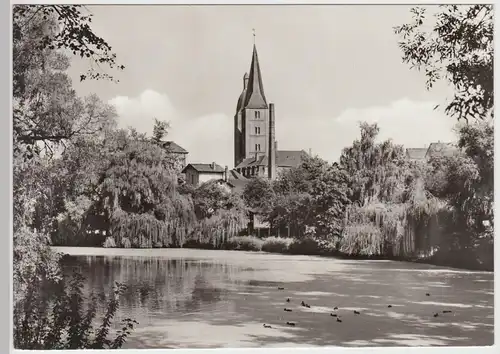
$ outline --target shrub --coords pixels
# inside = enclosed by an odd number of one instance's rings
[[[122,237],[121,244],[123,248],[131,248],[131,243],[130,239],[129,239],[125,237],[123,239]]]
[[[340,251],[348,255],[361,255],[366,256],[381,255],[384,245],[384,237],[379,228],[371,224],[366,223],[360,224],[351,225],[345,228],[343,233],[343,237],[340,243]]]
[[[153,248],[163,248],[164,246],[162,242],[158,242],[158,241],[153,244]]]
[[[116,283],[112,293],[108,300],[105,312],[100,327],[94,327],[94,322],[97,312],[98,298],[92,295],[88,300],[83,297],[83,277],[75,272],[72,278],[68,283],[64,278],[56,283],[37,277],[33,277],[27,288],[25,297],[14,306],[14,348],[19,349],[44,350],[51,349],[116,349],[121,348],[137,322],[128,318],[122,320],[122,328],[116,332],[116,337],[112,340],[108,338],[113,318],[119,306],[119,298],[125,289],[123,285]],[[88,308],[84,310],[84,303],[88,303]]]
[[[152,243],[150,239],[143,238],[140,243],[139,247],[142,248],[152,248]]]
[[[317,241],[311,238],[305,238],[303,239],[294,239],[289,246],[289,253],[293,254],[308,255],[319,255],[321,252],[319,245]]]
[[[225,246],[226,249],[238,250],[247,251],[261,251],[264,241],[254,236],[234,236],[228,240]]]
[[[108,236],[105,240],[105,241],[103,245],[104,248],[116,248],[116,244],[114,238],[110,236]]]
[[[275,237],[268,237],[263,240],[262,251],[274,253],[288,253],[290,245],[293,243],[293,239],[289,238]]]

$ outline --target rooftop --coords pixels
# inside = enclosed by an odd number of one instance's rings
[[[198,172],[203,173],[224,173],[225,169],[219,165],[215,163],[210,164],[196,163],[190,163],[182,170],[183,174],[188,168],[192,168]]]
[[[172,141],[165,141],[167,142],[163,142],[163,147],[167,149],[171,152],[173,153],[184,154],[188,154],[188,151],[183,148],[179,145]]]
[[[408,158],[418,160],[423,159],[427,156],[426,155],[428,148],[408,148],[407,147],[406,152]]]
[[[293,151],[283,150],[278,150],[276,156],[276,163],[277,167],[292,167],[294,168],[299,167],[302,162],[304,157],[308,155],[304,150]],[[268,166],[268,160],[267,156],[259,156],[256,160],[255,157],[248,158],[239,163],[235,168],[241,168],[261,166]]]
[[[435,143],[431,143],[427,151],[427,155],[428,157],[437,156],[451,156],[457,153],[458,149],[456,145],[452,143],[446,143],[439,142]]]
[[[257,50],[254,44],[251,66],[249,75],[248,80],[248,85],[246,89],[245,96],[243,103],[243,108],[256,109],[263,109],[268,107],[264,92],[261,72],[258,57]]]

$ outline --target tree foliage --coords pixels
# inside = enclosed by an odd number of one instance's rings
[[[13,25],[13,131],[15,152],[23,154],[24,158],[31,158],[42,151],[51,155],[55,153],[52,149],[79,136],[91,136],[114,127],[116,114],[112,107],[103,103],[97,96],[93,95],[84,98],[78,97],[66,72],[70,65],[69,57],[63,49],[72,48],[85,52],[91,45],[103,47],[101,52],[96,51],[103,60],[114,61],[114,56],[106,48],[106,44],[93,33],[85,22],[86,17],[82,18],[77,6],[32,6],[14,6]]]
[[[455,90],[454,97],[445,110],[450,116],[465,120],[465,124],[460,125],[458,131],[458,146],[462,152],[454,156],[432,158],[426,180],[426,189],[447,203],[453,213],[453,224],[446,230],[454,249],[472,249],[485,233],[492,237],[493,217],[493,170],[494,152],[493,148],[494,116],[493,55],[493,5],[443,5],[430,17],[423,8],[412,8],[413,22],[395,27],[395,31],[400,37],[400,46],[403,52],[403,61],[420,70],[424,70],[427,77],[427,87],[431,88],[436,81],[443,79],[452,84]]]
[[[494,30],[493,5],[472,5],[474,6],[456,5],[441,5],[429,21],[427,10],[421,7],[412,8],[413,22],[395,27],[395,33],[400,36],[399,45],[403,53],[403,62],[410,64],[412,68],[424,71],[427,78],[427,87],[431,88],[436,81],[444,79],[451,83],[455,89],[453,100],[447,105],[445,111],[452,116],[467,120],[471,118],[482,119],[493,114],[494,97],[493,90],[493,36]]]
[[[268,213],[272,207],[272,204],[275,198],[275,194],[271,183],[269,179],[260,177],[256,177],[248,182],[245,186],[243,193],[243,198],[246,204],[250,209],[264,213]]]
[[[127,318],[121,319],[121,329],[117,331],[114,339],[109,338],[111,322],[119,306],[119,298],[125,289],[123,284],[116,283],[110,297],[107,302],[100,327],[95,325],[99,301],[97,297],[92,294],[88,299],[83,295],[84,279],[76,272],[71,279],[61,279],[55,283],[45,278],[33,278],[31,283],[27,285],[25,297],[14,309],[14,347],[20,349],[42,350],[63,349],[117,349],[122,347],[137,321]]]
[[[404,184],[410,173],[409,163],[406,159],[403,146],[394,144],[389,140],[382,142],[375,142],[379,132],[379,128],[376,124],[360,123],[360,129],[361,137],[353,142],[352,146],[344,148],[340,158],[339,167],[346,172],[349,177],[349,183],[352,193],[350,196],[352,202],[362,206],[375,201],[394,201],[400,199],[405,189]]]
[[[101,70],[100,65],[105,65],[112,69],[124,70],[124,66],[116,63],[116,55],[109,44],[92,30],[91,25],[93,15],[82,5],[14,5],[13,10],[13,33],[14,43],[21,39],[26,45],[13,48],[14,68],[32,64],[38,60],[39,53],[59,49],[63,49],[74,55],[91,60],[91,65],[87,73],[81,75],[81,80],[90,79],[113,79],[113,77]]]
[[[64,210],[67,214],[66,219],[71,221],[67,226],[72,227],[84,214],[91,200],[86,200],[85,191],[78,188],[79,182],[86,180],[84,174],[90,170],[91,151],[72,164],[60,157],[65,156],[62,147],[76,151],[86,141],[102,139],[114,126],[115,111],[94,95],[83,98],[77,96],[66,72],[69,66],[68,50],[114,67],[115,57],[107,43],[93,33],[90,27],[91,16],[82,15],[79,6],[17,6],[13,7],[13,194],[14,216],[13,234],[14,326],[14,344],[17,349],[76,349],[91,348],[100,349],[121,347],[132,329],[134,321],[127,319],[123,322],[124,327],[113,341],[109,339],[109,329],[118,305],[117,292],[111,299],[100,328],[94,328],[93,320],[96,315],[96,299],[91,299],[88,311],[84,313],[81,280],[67,282],[61,274],[59,256],[50,249],[50,234],[54,229],[58,214]],[[96,79],[110,76],[91,70],[86,77]],[[82,183],[85,189],[91,183]],[[71,182],[69,188],[65,182]]]
[[[294,168],[284,172],[279,177],[273,184],[273,189],[276,195],[274,204],[268,218],[272,224],[281,227],[288,226],[293,228],[294,236],[315,236],[319,238],[330,238],[340,233],[345,208],[349,201],[347,197],[349,192],[347,186],[347,175],[335,164],[331,164],[317,157],[307,157],[299,168]]]

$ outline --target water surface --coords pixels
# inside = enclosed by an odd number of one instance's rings
[[[57,250],[73,255],[66,260],[65,270],[78,269],[87,277],[86,292],[109,292],[115,280],[129,286],[123,297],[117,319],[131,317],[140,322],[123,348],[180,348],[329,346],[464,346],[493,344],[493,273],[464,271],[427,265],[387,261],[361,261],[302,256],[293,256],[232,251],[179,250],[173,249],[151,250],[68,248],[57,248]],[[336,312],[342,319],[342,324],[329,315]],[[301,300],[311,305],[309,309],[300,305]],[[295,327],[286,326],[287,321],[297,322]],[[270,324],[273,328],[264,328],[263,323]],[[353,310],[357,310],[362,314],[354,315]],[[284,312],[285,306],[293,312]],[[444,315],[442,310],[452,310]]]

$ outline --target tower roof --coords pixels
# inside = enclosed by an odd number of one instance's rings
[[[243,79],[243,81],[244,85],[243,90],[239,97],[237,105],[236,112],[239,112],[243,107],[244,100],[246,96],[247,89],[248,79],[249,78],[248,73],[245,73]]]
[[[264,92],[258,57],[257,52],[255,44],[253,48],[253,53],[250,71],[248,81],[248,86],[246,92],[244,101],[243,108],[256,109],[260,109],[268,107]]]

